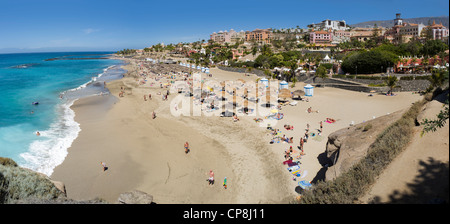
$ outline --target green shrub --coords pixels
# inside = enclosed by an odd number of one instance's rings
[[[9,158],[0,157],[0,165],[9,166],[17,167],[18,166],[16,162]]]
[[[12,203],[18,200],[29,198],[33,198],[46,199],[46,200],[58,198],[60,196],[64,196],[64,193],[57,189],[51,181],[45,177],[35,172],[16,166],[8,166],[0,165],[0,204],[5,203]]]
[[[371,129],[372,128],[372,124],[368,124],[366,125],[365,125],[362,131],[365,132]]]

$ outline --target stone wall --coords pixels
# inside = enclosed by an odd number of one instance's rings
[[[230,67],[222,66],[218,66],[216,67],[222,70],[233,72],[244,73],[251,73],[256,75],[260,77],[265,77],[265,75],[263,71],[255,68],[250,72],[245,68]]]
[[[426,90],[429,86],[430,85],[430,81],[426,80],[399,80],[397,83],[398,88],[395,88],[394,91],[422,91]],[[346,80],[355,82],[367,85],[372,84],[383,84],[384,82],[383,80],[379,80],[359,79],[349,79],[333,78],[341,80],[345,81]]]

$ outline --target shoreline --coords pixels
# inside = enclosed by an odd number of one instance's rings
[[[378,95],[370,98],[372,102],[367,102],[367,94],[332,88],[318,88],[309,103],[301,102],[296,106],[284,106],[281,111],[286,116],[274,126],[290,137],[294,137],[294,144],[282,143],[268,144],[271,138],[267,130],[252,120],[261,116],[242,116],[240,122],[233,122],[231,118],[224,118],[212,116],[183,116],[175,117],[171,115],[169,103],[178,94],[170,94],[167,102],[161,100],[161,96],[156,95],[160,88],[136,84],[136,77],[129,77],[131,69],[137,69],[136,64],[129,63],[121,67],[129,71],[125,77],[108,83],[107,87],[117,101],[95,102],[103,99],[79,99],[71,106],[75,112],[75,120],[80,124],[81,130],[77,139],[73,142],[65,161],[55,169],[52,179],[65,182],[69,198],[82,199],[103,198],[111,203],[116,203],[119,194],[134,190],[140,190],[152,195],[156,203],[196,203],[207,204],[228,203],[233,204],[262,203],[289,203],[297,196],[294,190],[299,180],[306,180],[310,182],[315,178],[322,167],[318,160],[319,155],[324,152],[328,134],[334,131],[348,126],[351,121],[358,123],[402,109],[411,103],[418,97],[409,93],[401,93],[393,99]],[[303,175],[295,181],[282,163],[284,152],[291,146],[296,146],[299,138],[303,133],[307,123],[311,124],[311,130],[318,129],[318,122],[326,117],[332,117],[339,120],[334,124],[325,124],[322,138],[308,141],[305,147],[306,155],[301,158]],[[243,79],[248,81],[257,79],[252,76],[247,77],[239,73],[223,71],[211,68],[212,79],[219,81]],[[205,181],[211,168],[215,173],[216,183],[211,187]],[[192,151],[185,155],[183,145],[188,140]],[[310,106],[321,111],[310,115],[305,109]],[[284,124],[294,125],[295,129],[289,132],[282,128]],[[144,101],[142,95],[152,93],[153,100]],[[126,87],[124,97],[116,98],[122,87]],[[227,177],[228,189],[221,187],[223,177]],[[106,162],[108,170],[103,172],[100,165],[101,161]],[[151,119],[152,110],[157,112],[157,119]],[[292,89],[302,89],[302,82]],[[331,108],[342,108],[336,111]]]

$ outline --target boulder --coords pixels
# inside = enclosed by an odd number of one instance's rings
[[[153,196],[150,195],[144,192],[137,190],[132,190],[134,191],[123,193],[121,194],[118,199],[119,203],[124,204],[152,204],[153,200]]]

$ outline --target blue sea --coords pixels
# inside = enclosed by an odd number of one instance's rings
[[[63,53],[34,53],[12,54],[0,54],[0,157],[6,157],[11,158],[21,166],[43,173],[50,176],[54,168],[63,162],[67,154],[67,150],[77,137],[80,130],[79,124],[74,120],[75,114],[70,108],[74,101],[84,97],[109,93],[102,83],[121,78],[126,71],[119,67],[125,63],[121,60],[105,59],[113,52],[65,52]],[[35,135],[39,132],[40,136]]]

